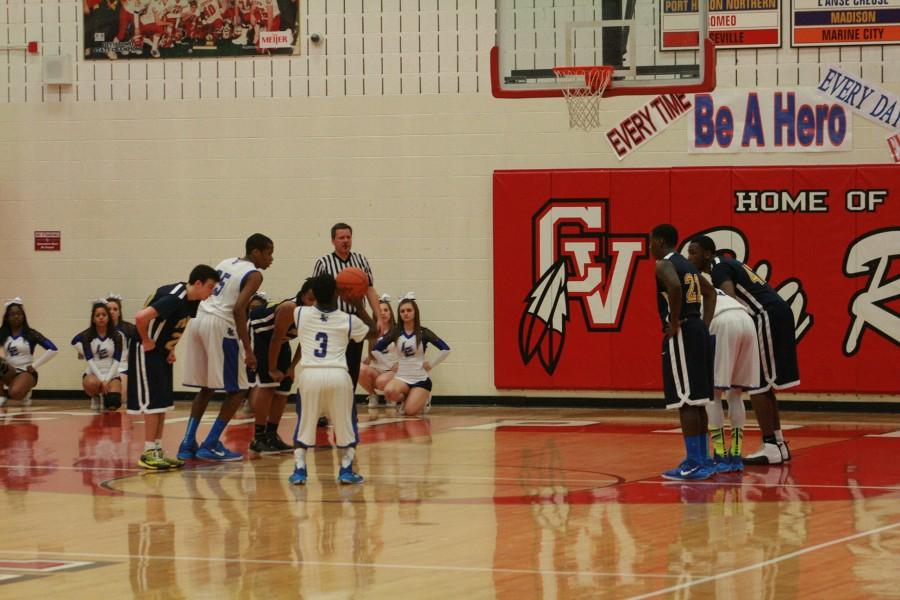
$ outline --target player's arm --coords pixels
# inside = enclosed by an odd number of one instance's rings
[[[373,319],[374,311],[372,315],[368,314],[364,306],[361,298],[358,299],[353,301],[353,304],[357,311],[357,315],[369,328],[369,332],[366,337],[373,340],[378,329],[375,320]],[[371,298],[374,293],[374,288],[368,287],[367,297],[370,303],[373,302]],[[378,305],[378,296],[376,294],[374,307]]]
[[[298,344],[293,356],[288,372],[286,376],[293,380],[295,379],[295,372],[297,364],[299,364],[302,356],[302,352],[300,344]]]
[[[293,322],[293,314],[297,305],[292,302],[283,302],[276,308],[274,325],[271,339],[268,350],[268,355],[269,373],[274,381],[279,382],[284,378],[284,374],[277,368],[277,358],[281,347],[286,339],[287,333]],[[300,348],[298,344],[296,359],[300,352]]]
[[[705,276],[700,276],[700,290],[703,300],[703,319],[708,328],[714,316],[717,297],[715,289]]]
[[[667,336],[673,336],[677,334],[680,328],[679,316],[681,312],[682,298],[682,292],[680,282],[676,270],[670,261],[666,260],[659,260],[656,264],[656,276],[666,291],[669,309],[668,324],[665,331]]]
[[[40,367],[48,362],[58,353],[58,349],[52,341],[48,339],[40,333],[34,332],[36,344],[41,346],[44,350],[40,356],[26,369],[31,372],[35,372]]]
[[[233,312],[235,323],[236,331],[243,346],[245,355],[245,363],[248,368],[252,369],[256,368],[256,359],[251,344],[248,325],[248,312],[249,304],[261,285],[263,279],[262,274],[258,271],[252,271],[246,275],[242,288],[237,298]]]
[[[710,270],[710,274],[713,285],[731,297],[737,299],[735,286],[732,278],[730,269],[725,264],[714,264]]]
[[[159,316],[158,312],[152,305],[144,308],[135,315],[135,324],[137,332],[140,337],[142,347],[146,353],[155,349],[155,343],[151,338],[149,334],[149,323]]]

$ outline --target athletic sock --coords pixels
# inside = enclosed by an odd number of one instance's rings
[[[144,447],[144,451],[147,452],[155,450],[156,448],[155,442],[151,441],[147,442],[145,442]]]
[[[774,432],[774,436],[777,443],[784,443],[784,438],[782,430],[779,429]]]
[[[763,441],[764,443],[777,444],[777,439],[775,435],[773,434],[774,435],[763,436]]]
[[[272,433],[276,433],[278,429],[279,423],[275,423],[267,422],[265,426],[265,433],[269,434]]]
[[[265,425],[257,424],[255,424],[254,429],[254,437],[258,438],[262,436],[264,434],[265,430]]]
[[[341,468],[344,469],[349,467],[352,465],[355,455],[355,447],[352,446],[345,448],[343,454],[341,458]]]
[[[739,427],[733,427],[731,430],[731,452],[732,456],[740,456],[742,451],[743,428]]]
[[[188,421],[183,441],[188,442],[195,442],[197,433],[199,426],[199,419],[193,418],[195,417],[190,417]]]
[[[154,443],[155,449],[160,450],[162,449],[161,443],[161,439],[157,439]]]
[[[306,448],[301,448],[294,449],[295,467],[299,469],[306,468]]]
[[[688,459],[692,459],[702,464],[707,458],[707,450],[706,446],[708,435],[705,433],[692,436],[684,436],[684,441]]]
[[[220,436],[227,425],[227,422],[220,419],[217,417],[212,427],[202,445],[204,447],[210,448],[215,446],[219,441]]]
[[[732,428],[744,428],[746,421],[746,410],[743,401],[741,389],[733,388],[727,391],[726,397],[728,402],[729,414],[729,420]]]
[[[725,433],[724,428],[711,428],[709,430],[714,452],[716,456],[725,456]]]

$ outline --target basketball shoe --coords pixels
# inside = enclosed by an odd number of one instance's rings
[[[155,449],[151,449],[142,453],[139,460],[139,466],[149,470],[168,470],[172,466],[163,458],[161,450]]]
[[[295,485],[302,485],[306,483],[308,477],[306,468],[301,468],[295,467],[294,472],[290,475],[288,480],[290,484]]]
[[[352,465],[345,467],[341,467],[337,479],[338,482],[342,484],[358,484],[364,482],[364,477],[352,471]]]
[[[684,481],[701,480],[706,479],[713,475],[714,473],[710,465],[699,462],[691,458],[687,458],[675,468],[661,474],[663,478],[671,480]]]
[[[778,444],[766,442],[764,442],[762,446],[755,452],[745,457],[742,462],[746,465],[773,465],[782,464],[784,460],[782,452]]]
[[[220,440],[212,447],[201,446],[196,453],[196,458],[201,460],[215,462],[233,462],[242,460],[244,458],[240,453],[234,452],[226,448]]]

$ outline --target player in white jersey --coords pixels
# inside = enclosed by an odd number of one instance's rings
[[[752,318],[744,305],[716,288],[717,298],[714,315],[709,330],[715,340],[714,375],[714,400],[706,406],[708,425],[713,445],[713,458],[717,472],[739,471],[743,469],[741,456],[743,433],[746,417],[742,395],[743,391],[755,389],[759,380],[759,349],[755,325]],[[725,449],[724,414],[722,400],[723,393],[727,400],[731,430],[731,445],[729,451]],[[701,275],[709,278],[707,273]]]
[[[4,405],[7,399],[21,400],[25,406],[30,405],[31,391],[38,381],[37,369],[57,355],[57,347],[39,332],[29,326],[22,301],[19,297],[7,301],[0,331],[0,341],[7,368],[7,382],[0,386],[0,406]],[[37,345],[45,350],[39,357],[35,358],[34,352]],[[14,377],[9,375],[8,371],[15,371]]]
[[[372,350],[383,351],[392,343],[396,343],[398,356],[398,369],[396,375],[385,387],[385,396],[388,401],[397,403],[399,410],[407,415],[413,415],[430,410],[432,383],[428,373],[449,355],[450,348],[446,343],[430,330],[421,326],[419,309],[412,291],[402,298],[398,306],[398,317],[399,325],[391,332],[380,339]],[[430,343],[439,349],[440,353],[430,364],[426,359],[426,350]]]
[[[241,403],[248,388],[247,369],[256,370],[256,359],[252,350],[248,326],[248,307],[264,279],[260,270],[268,268],[272,264],[274,247],[272,240],[263,234],[256,233],[250,236],[245,243],[246,255],[242,258],[232,258],[222,261],[216,268],[220,279],[211,296],[202,302],[185,335],[187,348],[184,381],[185,386],[200,388],[192,404],[191,413],[184,438],[179,448],[178,458],[183,460],[195,458],[217,462],[241,460],[242,455],[227,449],[218,439]],[[218,416],[204,442],[198,446],[196,436],[200,421],[213,394],[217,390],[227,393]]]
[[[126,343],[125,337],[112,323],[106,299],[99,299],[92,303],[91,325],[73,338],[72,343],[81,358],[87,361],[88,365],[82,376],[83,391],[91,398],[91,408],[95,410],[100,408],[101,396],[104,410],[118,410],[122,402],[122,385],[120,375],[120,365]]]
[[[307,481],[306,450],[315,446],[317,422],[320,415],[325,415],[334,428],[336,446],[343,449],[337,481],[344,484],[354,484],[363,482],[363,477],[353,471],[353,463],[357,438],[352,415],[354,408],[352,382],[348,371],[346,353],[350,341],[361,342],[375,330],[375,324],[363,309],[358,311],[359,316],[346,313],[336,308],[336,282],[330,274],[323,274],[313,278],[312,289],[317,301],[315,306],[301,306],[294,310],[292,319],[283,312],[277,316],[269,351],[270,374],[273,380],[280,381],[285,375],[277,369],[277,356],[292,320],[300,341],[302,370],[299,378],[300,406],[300,420],[295,441],[299,447],[295,450],[295,469],[288,481],[297,486]]]
[[[377,407],[379,403],[376,390],[383,391],[394,376],[397,369],[397,358],[396,344],[392,344],[383,352],[373,351],[374,343],[370,343],[370,352],[364,359],[360,370],[359,383],[368,392],[368,406],[372,408]],[[384,293],[379,299],[377,331],[378,340],[395,328],[396,323],[390,301],[390,297]]]

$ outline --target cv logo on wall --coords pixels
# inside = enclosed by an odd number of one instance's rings
[[[519,350],[523,363],[527,364],[536,357],[547,374],[553,374],[562,356],[570,310],[581,308],[588,331],[619,331],[634,278],[638,261],[647,257],[648,239],[646,234],[612,233],[609,220],[608,199],[550,199],[532,217],[532,268],[534,284],[524,299],[525,305],[519,327]]]

